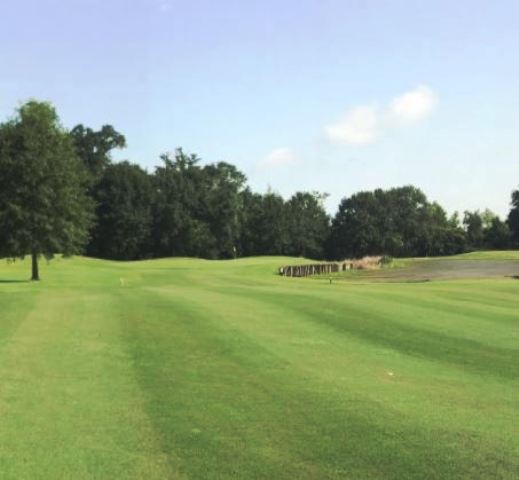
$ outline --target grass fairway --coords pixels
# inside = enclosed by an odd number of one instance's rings
[[[273,275],[276,267],[296,261],[282,257],[215,262],[182,259],[121,263],[78,258],[42,265],[42,283],[27,283],[29,262],[0,263],[0,479],[222,479],[229,478],[252,479],[517,479],[519,471],[519,281],[511,278],[441,280],[424,283],[337,281],[330,285],[327,279],[291,279]],[[503,261],[519,258],[518,254],[501,255]]]

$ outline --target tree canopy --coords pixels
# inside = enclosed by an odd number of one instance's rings
[[[511,209],[509,213],[507,221],[511,234],[512,240],[519,246],[519,190],[515,190],[512,194],[511,205]]]
[[[152,223],[151,207],[153,196],[152,180],[147,172],[137,165],[126,162],[115,164],[109,164],[93,188],[92,195],[96,205],[96,220],[87,249],[87,254],[95,257],[122,260],[132,260],[144,258],[151,255],[150,240],[150,230]]]
[[[79,124],[71,130],[70,135],[74,143],[77,152],[91,176],[91,178],[94,182],[99,178],[101,174],[111,163],[111,151],[117,148],[120,149],[126,147],[126,138],[111,125],[104,125],[98,132],[92,129]]]
[[[495,213],[486,208],[483,212],[477,210],[472,212],[465,210],[463,222],[466,232],[467,243],[470,249],[481,249],[485,248],[496,249],[503,249],[510,245],[511,237],[510,229],[507,223],[502,221]]]
[[[397,256],[417,256],[444,255],[458,253],[464,250],[464,234],[460,227],[449,221],[445,212],[437,203],[430,203],[422,191],[411,185],[387,190],[377,189],[373,191],[360,192],[342,200],[339,209],[332,222],[329,250],[333,258],[357,257],[372,254],[385,254]]]
[[[15,258],[31,254],[33,262],[32,280],[39,280],[38,258],[41,254],[50,259],[57,252],[68,255],[81,251],[87,241],[92,218],[90,198],[86,195],[85,184],[86,176],[69,134],[61,127],[56,111],[49,103],[29,101],[18,109],[14,118],[0,125],[0,255]]]
[[[465,211],[461,223],[457,212],[449,217],[438,203],[430,201],[421,190],[411,185],[394,188],[358,192],[343,198],[335,215],[331,219],[324,206],[327,195],[323,193],[298,191],[287,199],[270,189],[264,194],[251,191],[244,174],[228,162],[205,163],[196,155],[180,149],[162,155],[158,166],[150,172],[128,161],[113,163],[112,150],[126,147],[126,138],[111,125],[104,125],[98,130],[79,124],[69,132],[62,127],[55,109],[46,102],[31,101],[21,106],[13,118],[0,125],[0,256],[15,258],[30,254],[34,258],[33,278],[38,278],[37,259],[41,254],[49,258],[56,253],[70,254],[84,252],[88,255],[107,259],[124,260],[172,256],[193,256],[211,259],[224,259],[255,255],[286,255],[325,259],[339,259],[377,254],[396,256],[429,256],[459,253],[468,249],[503,248],[519,244],[519,190],[513,192],[511,210],[505,223],[489,210]]]

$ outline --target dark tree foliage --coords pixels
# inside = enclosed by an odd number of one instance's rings
[[[279,255],[286,253],[288,240],[287,215],[284,199],[279,195],[273,192],[269,192],[263,195],[250,192],[250,190],[246,190],[243,195],[243,207],[244,209],[242,217],[243,227],[241,242],[242,253],[244,256],[257,255]]]
[[[512,206],[506,224],[490,211],[464,212],[462,226],[457,213],[449,218],[441,206],[428,200],[422,191],[413,186],[359,192],[343,200],[331,222],[323,206],[326,195],[313,192],[297,192],[288,200],[270,190],[264,194],[254,193],[246,185],[246,176],[230,163],[202,164],[199,158],[180,149],[161,157],[162,163],[152,174],[129,162],[112,163],[111,151],[127,146],[125,137],[108,124],[97,131],[79,124],[69,133],[61,127],[54,109],[46,103],[29,102],[20,109],[16,117],[0,126],[0,255],[14,257],[32,254],[34,261],[34,278],[38,278],[37,261],[39,255],[50,257],[57,252],[68,254],[80,251],[87,240],[87,253],[94,257],[124,260],[173,256],[188,256],[214,259],[256,255],[285,255],[337,259],[375,254],[398,256],[422,256],[447,255],[480,248],[505,248],[514,242],[519,246],[519,190],[512,193]],[[91,213],[95,204],[95,222]]]
[[[239,254],[243,256],[249,256],[256,255],[258,251],[261,251],[263,242],[260,239],[261,224],[257,223],[261,217],[263,196],[261,194],[252,192],[248,187],[240,194],[242,207],[239,218],[240,228]]]
[[[468,247],[472,250],[483,249],[487,248],[494,249],[502,249],[508,247],[510,244],[512,236],[508,224],[500,220],[498,215],[487,209],[482,212],[477,210],[473,212],[467,211],[464,214],[463,224],[465,228]]]
[[[519,246],[519,190],[515,190],[512,194],[511,205],[511,209],[509,213],[507,221],[509,228],[511,232],[511,237],[514,242]]]
[[[329,232],[329,225],[330,221],[323,205],[326,196],[317,192],[310,193],[306,192],[298,192],[290,198],[285,207],[286,212],[287,246],[285,253],[292,256],[299,256],[318,259],[324,256],[324,247],[326,243]]]
[[[329,248],[329,256],[336,259],[364,255],[368,253],[379,253],[384,251],[382,244],[382,239],[377,236],[380,227],[377,224],[377,218],[379,223],[384,221],[384,217],[377,213],[377,201],[374,192],[359,192],[351,197],[343,199],[340,204],[338,211],[332,221]]]
[[[467,241],[468,244],[471,249],[475,249],[483,247],[484,237],[484,233],[483,220],[481,215],[479,211],[470,212],[469,210],[464,212],[463,224],[465,228]]]
[[[436,203],[429,203],[424,193],[412,185],[391,189],[360,192],[342,200],[337,213],[332,222],[329,250],[331,258],[359,257],[372,254],[386,254],[396,256],[419,256],[442,255],[458,253],[464,250],[464,232],[447,219],[445,211]]]
[[[200,197],[200,193],[202,189],[201,169],[198,164],[200,159],[195,155],[187,155],[179,148],[172,158],[168,153],[162,156],[163,165],[156,169],[154,177],[154,186],[155,194],[153,208],[153,225],[152,236],[156,256],[207,256],[212,257],[216,249],[216,243],[210,232],[209,227],[200,217],[204,214]]]
[[[211,258],[234,258],[238,253],[240,233],[240,212],[243,208],[241,195],[247,178],[234,166],[224,162],[220,162],[215,165],[207,165],[202,170],[203,185],[200,193],[202,202],[205,212],[202,216],[208,225],[211,233],[215,240],[216,247],[212,253]]]
[[[174,156],[162,155],[163,165],[157,168],[153,177],[155,193],[153,205],[153,239],[156,256],[195,256],[209,258],[231,258],[237,254],[240,235],[240,215],[243,199],[241,195],[246,180],[245,176],[232,165],[222,162],[201,167],[199,158],[194,155],[188,155],[178,148]]]
[[[92,203],[85,193],[86,174],[69,135],[61,126],[56,111],[49,103],[29,101],[20,108],[12,120],[0,125],[0,255],[15,258],[23,257],[29,253],[32,257],[32,280],[39,280],[38,258],[41,254],[50,259],[56,253],[68,255],[80,252],[88,239],[88,231],[92,218]]]
[[[107,165],[92,192],[96,205],[96,215],[97,221],[92,233],[92,237],[86,253],[95,257],[122,260],[132,260],[139,259],[149,256],[153,253],[149,246],[152,221],[151,207],[153,196],[152,181],[147,172],[138,166],[127,162]]]
[[[511,234],[510,229],[507,224],[501,220],[497,216],[492,219],[490,226],[485,230],[485,247],[493,249],[504,249],[510,246]]]
[[[70,134],[76,148],[79,156],[90,173],[94,183],[101,177],[103,170],[109,166],[111,162],[111,157],[110,153],[114,148],[126,148],[126,140],[124,136],[115,130],[113,126],[109,125],[102,126],[101,130],[97,131],[79,124],[71,130]]]

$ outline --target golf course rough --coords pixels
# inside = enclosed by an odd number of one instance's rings
[[[120,263],[79,258],[42,263],[40,283],[27,282],[29,262],[0,263],[0,478],[5,479],[304,479],[517,479],[519,471],[519,280],[503,277],[407,282],[359,281],[356,276],[329,284],[328,278],[288,279],[275,274],[279,266],[305,261],[291,258],[269,257],[224,261],[176,259]],[[518,253],[497,253],[498,261],[518,261]],[[493,254],[487,251],[480,259],[493,260]]]

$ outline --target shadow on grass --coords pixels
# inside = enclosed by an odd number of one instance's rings
[[[20,283],[30,283],[30,280],[20,280],[4,279],[0,279],[0,284]]]

